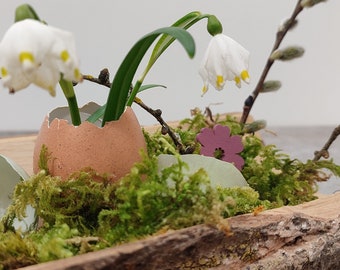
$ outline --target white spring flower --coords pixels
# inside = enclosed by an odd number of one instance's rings
[[[225,84],[226,80],[234,81],[239,88],[241,87],[241,80],[249,84],[249,75],[248,71],[249,63],[249,52],[238,43],[226,35],[220,34],[216,34],[212,39],[209,44],[201,65],[199,72],[204,82],[203,94],[207,92],[209,85],[209,83],[214,86],[216,90],[222,90]]]
[[[38,21],[30,19],[17,22],[8,29],[0,43],[0,76],[5,87],[9,88],[12,92],[24,89],[32,83],[49,91],[52,96],[55,96],[55,87],[62,75],[65,80],[79,82],[82,78],[78,67],[79,63],[76,53],[74,37],[71,33],[44,24]]]

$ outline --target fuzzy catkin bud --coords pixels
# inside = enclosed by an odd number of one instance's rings
[[[306,7],[311,7],[322,2],[326,2],[326,0],[302,0],[300,4],[301,6],[305,8]]]
[[[223,27],[221,23],[217,18],[216,16],[212,15],[211,14],[208,18],[207,27],[208,32],[213,36],[217,35],[218,34],[222,33],[223,29]]]
[[[243,129],[243,133],[254,133],[260,130],[265,128],[267,124],[265,120],[258,120],[248,124],[246,124]]]
[[[279,32],[284,30],[289,24],[291,24],[289,30],[293,30],[297,25],[298,24],[298,20],[296,18],[295,20],[291,22],[291,19],[286,19],[282,20],[282,21],[279,26],[278,29]]]
[[[19,6],[18,6],[15,11],[15,22],[21,21],[27,19],[32,19],[40,21],[39,17],[33,8],[28,4],[23,4]]]
[[[280,81],[274,80],[267,80],[269,81],[265,81],[262,88],[260,92],[263,93],[276,91],[281,88],[281,84],[282,85]]]
[[[286,61],[301,57],[304,53],[304,48],[297,46],[292,46],[283,49],[279,49],[273,52],[270,57],[271,60],[277,60]]]

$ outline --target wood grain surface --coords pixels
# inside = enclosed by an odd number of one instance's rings
[[[32,174],[33,168],[32,163],[33,165],[33,152],[36,135],[28,135],[30,136],[16,137],[4,138],[0,139],[0,154],[5,156],[11,159],[22,167],[28,174]]]

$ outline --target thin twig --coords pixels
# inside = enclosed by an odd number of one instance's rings
[[[134,102],[136,103],[145,110],[155,117],[156,119],[160,124],[162,128],[161,130],[163,135],[168,134],[173,141],[180,154],[189,154],[193,152],[194,151],[190,147],[186,148],[185,147],[180,141],[180,138],[174,133],[169,125],[165,122],[161,116],[162,112],[160,109],[158,109],[154,110],[142,102],[142,100],[137,97],[135,97]]]
[[[252,93],[246,100],[244,104],[242,117],[241,118],[240,123],[245,124],[255,101],[257,98],[263,87],[263,84],[275,60],[271,59],[269,55],[268,59],[261,76],[255,89]],[[274,51],[278,49],[282,41],[289,30],[291,28],[295,25],[297,16],[304,9],[301,5],[301,0],[299,0],[291,16],[286,22],[282,28],[278,31],[276,35],[276,39],[272,50],[270,54],[271,55]]]
[[[161,116],[162,112],[160,109],[158,109],[154,110],[146,105],[142,100],[137,97],[134,100],[135,104],[136,103],[145,110],[155,117],[156,119],[160,124],[162,128],[162,134],[168,134],[173,141],[180,154],[188,154],[193,152],[194,151],[190,147],[186,148],[184,146],[180,141],[180,139],[172,130],[169,125],[165,122]],[[99,78],[96,78],[90,75],[83,75],[83,79],[86,80],[102,85],[103,85],[110,88],[111,86],[108,69],[104,68],[100,73],[98,77]]]
[[[329,156],[328,150],[331,145],[337,138],[340,134],[340,125],[333,130],[333,131],[327,142],[325,144],[321,150],[317,151],[314,152],[314,157],[313,161],[317,161],[322,157],[327,159]]]
[[[110,76],[109,72],[107,68],[106,68],[102,70],[101,71],[98,77],[99,78],[96,78],[90,75],[82,75],[82,77],[85,81],[86,80],[97,83],[98,84],[105,86],[109,88],[111,88],[111,83],[109,77]]]

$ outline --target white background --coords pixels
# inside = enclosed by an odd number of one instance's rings
[[[107,67],[113,76],[120,63],[133,44],[143,35],[158,28],[170,25],[180,17],[191,11],[198,10],[204,13],[215,14],[223,23],[224,33],[240,43],[251,52],[250,69],[251,83],[238,89],[231,81],[221,93],[211,88],[205,96],[201,97],[202,81],[198,74],[198,68],[210,38],[206,30],[206,21],[201,21],[190,29],[197,46],[196,56],[193,60],[189,59],[181,46],[176,43],[159,59],[144,82],[167,85],[167,89],[152,89],[139,95],[148,106],[162,109],[164,119],[169,121],[190,117],[190,109],[197,107],[203,110],[208,104],[219,103],[223,104],[209,106],[214,113],[219,112],[241,111],[246,97],[252,92],[261,73],[273,44],[277,28],[282,19],[289,17],[297,1],[291,0],[174,0],[170,1],[152,0],[137,1],[133,0],[115,1],[60,0],[28,1],[36,10],[40,17],[51,25],[74,32],[76,38],[82,73],[97,76],[102,68]],[[284,39],[283,46],[294,45],[303,46],[306,50],[304,57],[287,63],[279,62],[275,63],[267,79],[278,79],[282,81],[283,86],[278,92],[260,95],[251,113],[257,119],[267,119],[268,126],[297,125],[338,125],[340,113],[340,68],[339,64],[340,38],[340,0],[331,0],[304,11],[299,15],[299,26]],[[0,84],[0,131],[25,130],[38,130],[45,114],[54,107],[66,105],[66,100],[58,87],[56,98],[49,97],[48,92],[32,86],[11,96],[7,90]],[[108,89],[88,82],[84,82],[75,88],[80,106],[92,100],[102,104],[106,101]],[[7,1],[1,0],[0,21],[0,37],[13,22],[15,6],[26,2],[15,0]],[[136,105],[133,106],[142,125],[155,123],[154,119]]]

